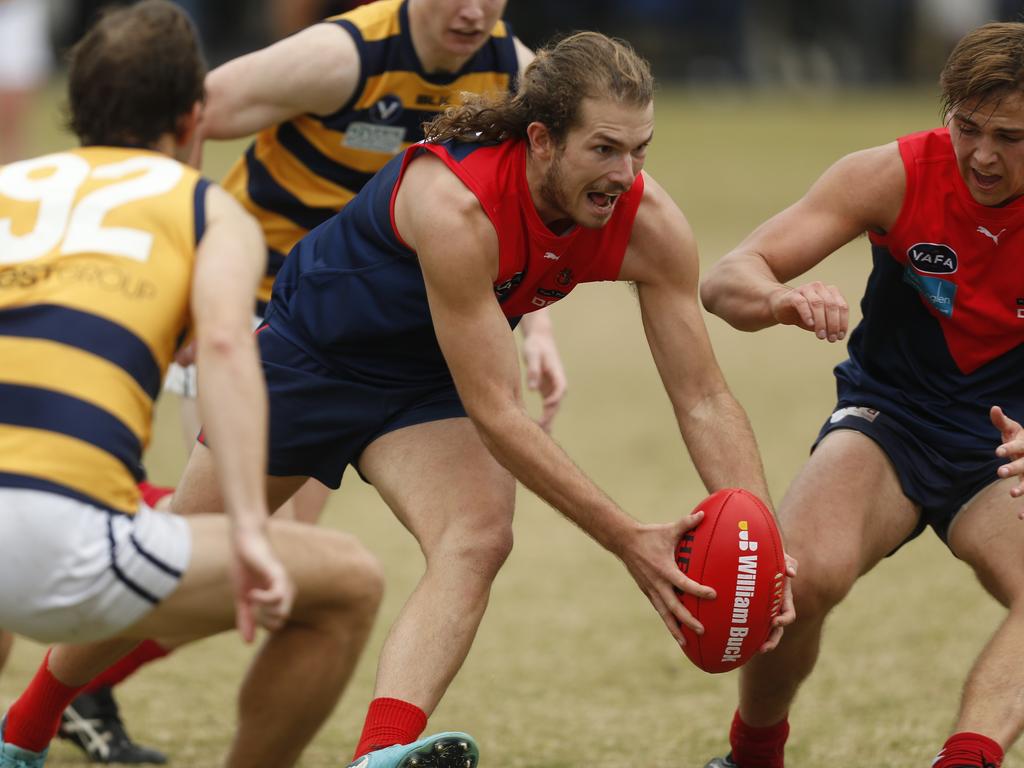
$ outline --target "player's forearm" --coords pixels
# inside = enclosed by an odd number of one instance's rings
[[[709,492],[732,487],[744,488],[770,504],[763,466],[753,431],[745,412],[729,391],[725,390],[707,396],[683,413],[677,413],[680,430],[694,466]]]
[[[239,333],[215,332],[199,339],[197,354],[200,378],[199,401],[206,436],[214,455],[226,508],[238,528],[247,530],[262,525],[267,517],[265,482],[267,434],[267,408],[265,388],[252,334],[242,329]]]
[[[701,281],[700,288],[700,297],[705,309],[718,316],[739,330],[753,331],[774,325],[778,322],[773,313],[771,299],[774,294],[788,289],[777,280],[759,255],[747,252],[733,252],[724,257],[709,269]]]
[[[246,56],[227,63],[209,73],[205,79],[206,99],[203,110],[200,131],[202,139],[227,140],[249,136],[275,123],[278,113],[255,94],[248,93],[244,84],[254,77],[247,72]]]
[[[521,408],[510,405],[486,409],[474,421],[483,441],[493,456],[525,486],[581,528],[606,549],[619,556],[618,545],[627,539],[627,532],[638,524],[614,503],[568,456]]]

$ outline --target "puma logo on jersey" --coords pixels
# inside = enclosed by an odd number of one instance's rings
[[[983,226],[979,226],[976,231],[979,233],[984,235],[992,240],[997,246],[999,243],[999,238],[1006,230],[1005,228],[1001,229],[998,233],[994,234],[987,228]]]
[[[543,258],[550,260],[559,260],[559,255],[549,251],[544,253]]]

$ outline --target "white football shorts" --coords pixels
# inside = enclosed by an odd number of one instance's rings
[[[186,518],[153,510],[143,504],[135,516],[114,513],[68,497],[40,490],[0,488],[0,627],[45,643],[90,641],[112,636],[133,624],[176,589],[191,557],[191,533]]]

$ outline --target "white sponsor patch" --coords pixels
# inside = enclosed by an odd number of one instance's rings
[[[837,410],[830,416],[830,423],[834,424],[849,416],[865,419],[869,422],[873,422],[880,412],[876,409],[865,407],[846,407]]]
[[[396,154],[400,149],[405,139],[406,129],[401,126],[379,125],[362,122],[353,122],[348,126],[342,144],[346,147],[392,154]]]

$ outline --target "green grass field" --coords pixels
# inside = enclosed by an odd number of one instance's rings
[[[548,768],[591,767],[700,768],[708,757],[723,751],[735,699],[736,675],[708,676],[689,664],[620,564],[529,493],[521,491],[516,525],[517,547],[495,585],[491,605],[469,659],[429,725],[432,730],[463,729],[477,736],[486,768]],[[961,681],[1003,612],[929,532],[861,581],[827,626],[822,659],[791,714],[790,766],[927,766],[951,728]],[[707,266],[763,219],[795,200],[818,174],[839,155],[936,124],[939,112],[934,94],[914,92],[772,94],[676,92],[666,89],[657,101],[657,131],[647,168],[674,195],[694,227]],[[648,522],[675,519],[705,495],[684,450],[644,341],[635,300],[624,285],[586,286],[553,310],[572,388],[555,428],[558,441],[629,513]],[[845,355],[841,345],[830,346],[788,327],[745,336],[712,317],[708,321],[721,365],[755,426],[774,498],[778,499],[806,456],[808,445],[833,403],[832,366]],[[119,690],[132,735],[171,754],[175,766],[216,767],[232,731],[235,687],[252,652],[231,635],[190,647],[140,673]],[[346,765],[372,689],[377,648],[423,566],[417,546],[370,489],[350,472],[327,512],[326,525],[355,532],[382,558],[388,577],[388,594],[373,638],[349,691],[300,764],[308,768]],[[147,463],[156,482],[175,483],[184,460],[173,400],[163,401]],[[816,271],[822,279],[840,285],[851,304],[857,303],[870,260],[865,240],[844,248]],[[40,660],[41,647],[24,641],[0,679],[0,702],[7,702],[24,684]],[[35,115],[36,152],[69,145],[57,132],[53,98]],[[240,150],[237,145],[208,148],[206,171],[216,178]],[[80,752],[58,743],[49,765],[82,765]],[[1006,762],[1021,762],[1018,748]]]

